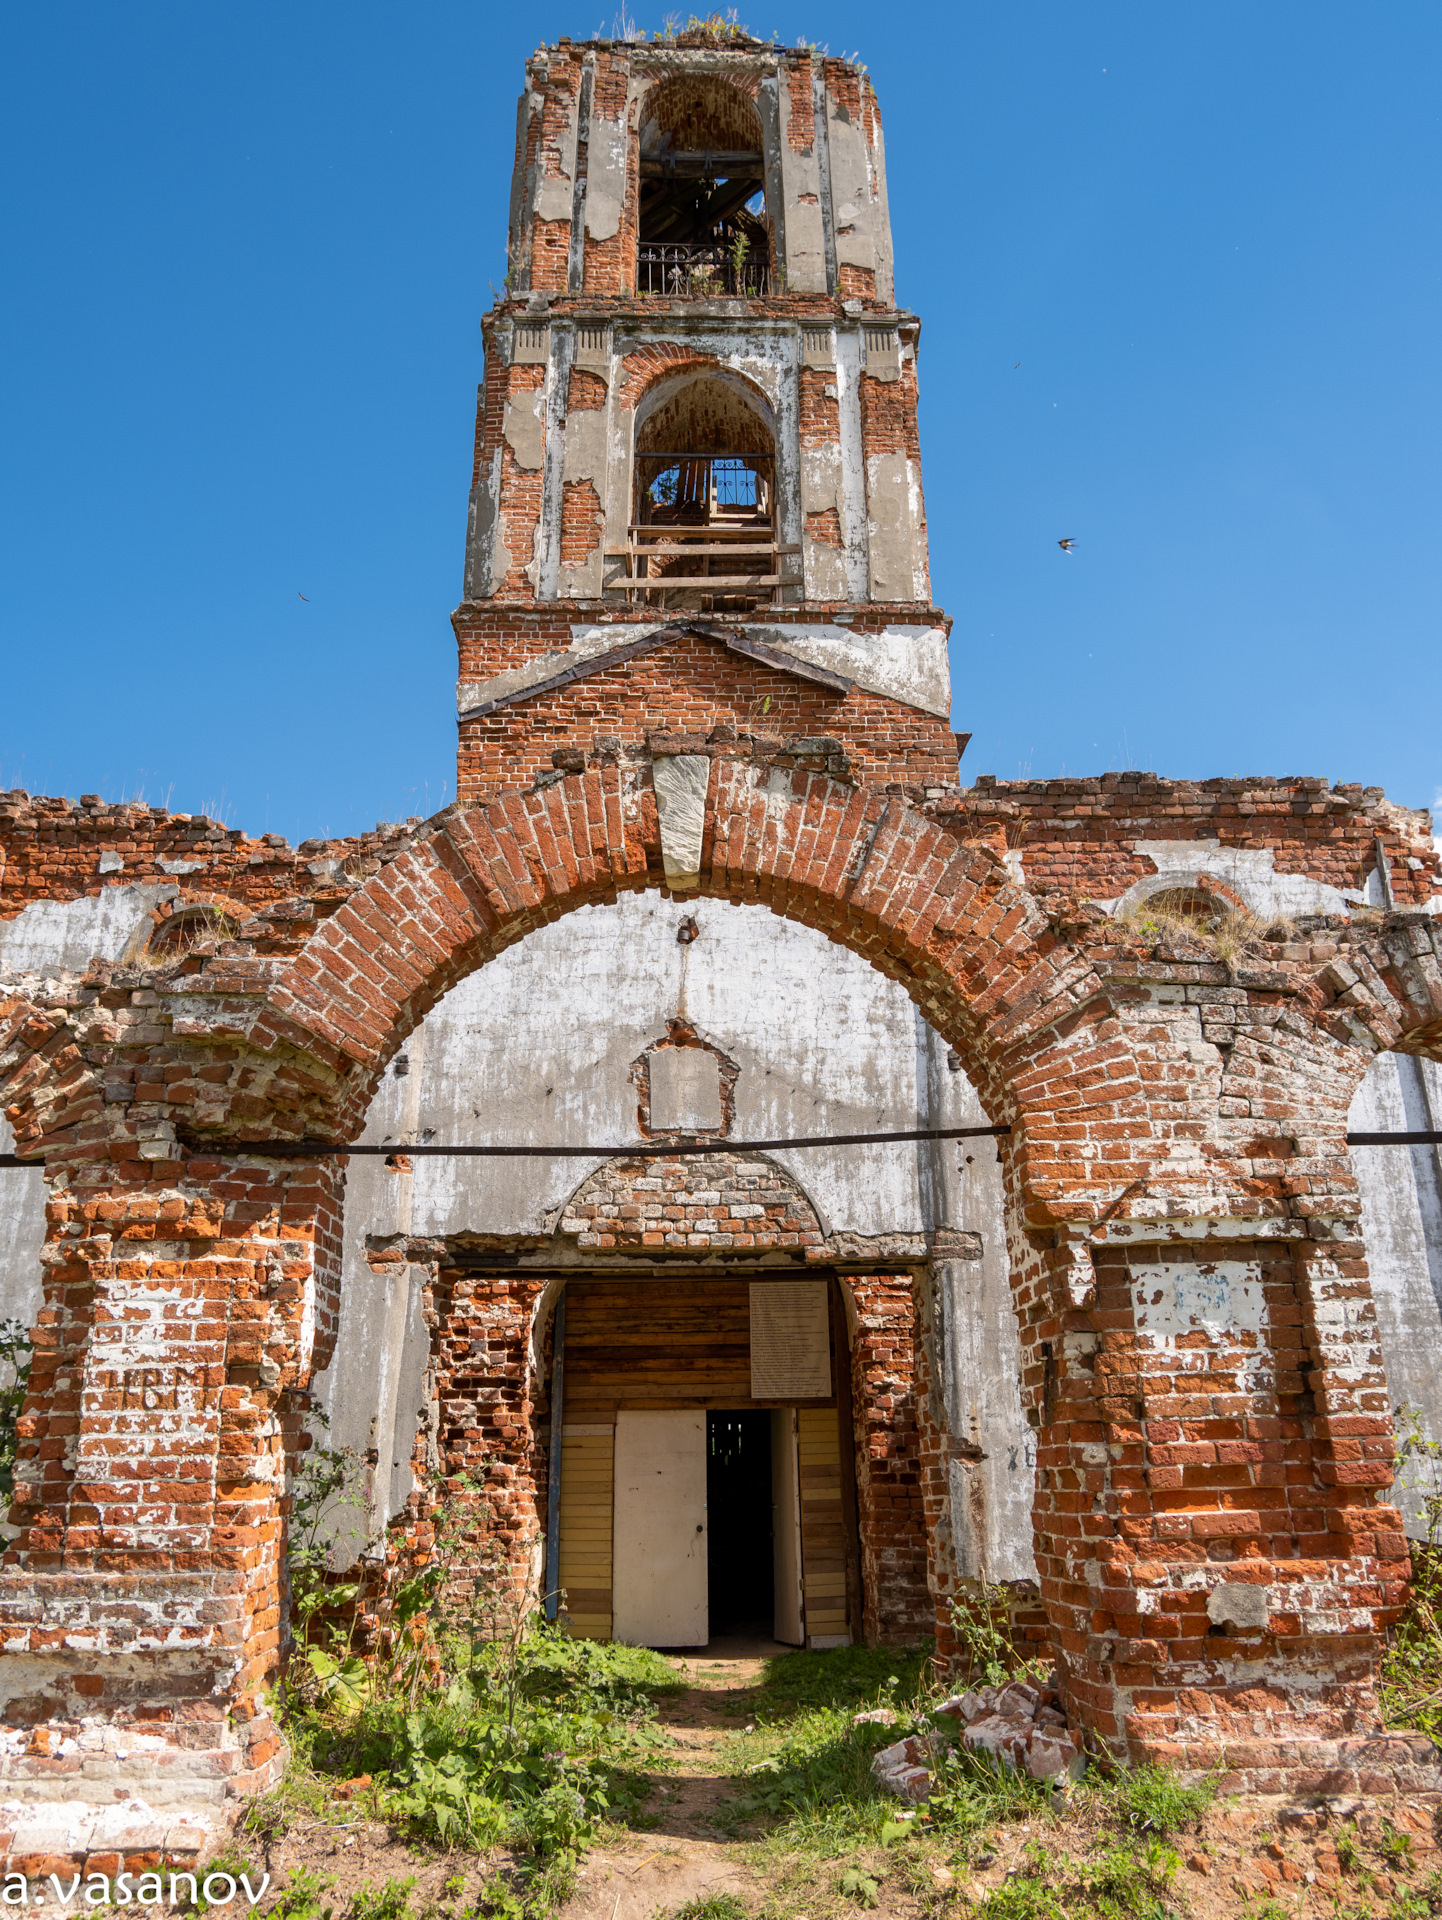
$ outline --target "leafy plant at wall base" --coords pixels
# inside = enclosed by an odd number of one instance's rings
[[[417,1884],[413,1875],[401,1880],[390,1877],[378,1891],[364,1886],[355,1894],[347,1920],[401,1920],[409,1911],[410,1898]]]
[[[335,1885],[332,1877],[315,1874],[304,1868],[291,1873],[289,1884],[269,1910],[268,1920],[332,1920],[334,1910],[332,1904],[322,1904],[324,1895]]]
[[[1142,1765],[1119,1774],[1110,1791],[1125,1826],[1135,1833],[1164,1836],[1199,1823],[1215,1796],[1221,1770],[1194,1785],[1186,1787],[1170,1769]]]
[[[865,1907],[874,1908],[879,1905],[879,1881],[865,1872],[863,1868],[853,1867],[843,1873],[839,1882],[839,1891]]]
[[[951,1623],[960,1649],[960,1664],[970,1681],[998,1687],[1013,1677],[1045,1673],[1045,1663],[1029,1657],[1013,1638],[1010,1617],[1010,1596],[1004,1587],[988,1582],[984,1573],[979,1583],[951,1603]]]
[[[1403,1403],[1393,1411],[1398,1440],[1394,1462],[1397,1485],[1420,1496],[1420,1517],[1426,1538],[1412,1540],[1411,1593],[1406,1611],[1389,1632],[1383,1662],[1381,1696],[1384,1722],[1389,1728],[1413,1728],[1435,1739],[1442,1738],[1442,1539],[1442,1443],[1426,1436],[1421,1410]]]
[[[356,1712],[370,1692],[371,1674],[366,1662],[352,1650],[355,1622],[352,1610],[362,1588],[358,1581],[337,1581],[329,1577],[333,1543],[347,1510],[366,1511],[362,1462],[353,1449],[313,1446],[302,1458],[293,1478],[286,1564],[291,1588],[291,1611],[304,1687],[344,1712]]]
[[[18,1422],[27,1389],[34,1350],[28,1331],[20,1321],[9,1317],[0,1326],[0,1378],[8,1371],[9,1383],[0,1386],[0,1491],[7,1503],[13,1492],[18,1443]]]

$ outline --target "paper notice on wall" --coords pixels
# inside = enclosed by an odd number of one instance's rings
[[[755,1282],[750,1285],[751,1396],[756,1400],[791,1402],[809,1399],[828,1399],[831,1394],[828,1289],[826,1281],[810,1282]]]

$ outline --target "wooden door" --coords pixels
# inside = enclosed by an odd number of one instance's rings
[[[706,1416],[704,1411],[620,1411],[616,1416],[613,1544],[613,1636],[618,1640],[655,1647],[704,1645],[709,1637],[707,1580],[706,1485]]]
[[[800,1408],[797,1414],[800,1473],[807,1647],[814,1649],[848,1645],[846,1549],[839,1426],[836,1408]]]
[[[774,1638],[784,1644],[799,1646],[804,1643],[803,1616],[801,1515],[796,1410],[782,1407],[771,1412],[773,1512]]]

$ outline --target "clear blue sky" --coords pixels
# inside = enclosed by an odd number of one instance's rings
[[[1312,773],[1385,785],[1397,800],[1430,805],[1442,776],[1439,716],[1441,10],[1433,0],[1229,0],[1199,8],[1168,0],[1030,0],[893,9],[765,3],[742,11],[757,32],[818,40],[868,61],[885,119],[900,299],[922,315],[922,432],[935,594],[954,617],[955,725],[975,732],[964,770],[1007,777],[1142,766],[1173,774]],[[503,273],[506,199],[523,56],[540,41],[597,32],[600,10],[347,0],[112,0],[9,7],[0,34],[0,147],[4,184],[0,453],[0,786],[145,798],[297,837],[432,811],[453,792],[453,649],[482,313]]]

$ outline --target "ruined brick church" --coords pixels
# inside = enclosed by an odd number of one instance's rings
[[[1348,1146],[1352,1133],[1436,1129],[1442,1053],[1442,880],[1428,816],[1320,778],[1173,781],[1149,774],[961,784],[943,613],[931,603],[917,414],[921,321],[896,300],[879,104],[863,69],[801,48],[685,35],[668,43],[560,42],[531,58],[519,110],[506,294],[487,316],[458,647],[458,802],[436,816],[299,847],[141,805],[0,795],[0,1081],[12,1163],[0,1171],[0,1302],[34,1337],[0,1585],[0,1730],[9,1863],[202,1851],[226,1809],[276,1779],[285,1755],[268,1696],[287,1646],[287,1496],[312,1408],[365,1460],[368,1522],[337,1538],[336,1562],[384,1558],[388,1531],[416,1540],[447,1481],[480,1482],[510,1581],[581,1634],[679,1647],[746,1630],[807,1647],[952,1637],[952,1601],[998,1584],[1056,1659],[1070,1715],[1103,1750],[1228,1768],[1241,1785],[1350,1790],[1441,1785],[1427,1741],[1382,1731],[1376,1686],[1381,1635],[1403,1600],[1415,1493],[1393,1490],[1394,1406],[1442,1438],[1442,1186],[1433,1147]]]

